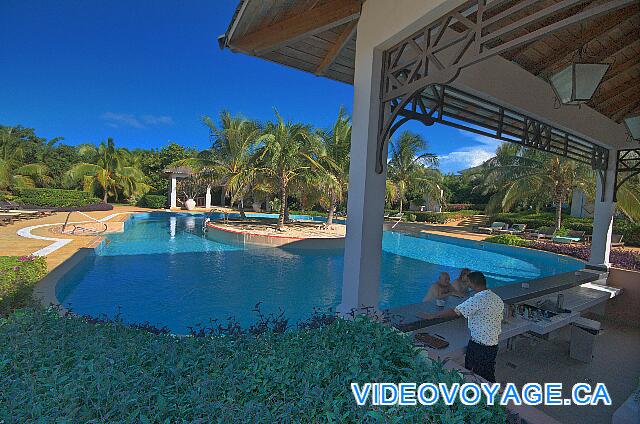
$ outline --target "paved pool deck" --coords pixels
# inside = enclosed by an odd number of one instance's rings
[[[61,224],[65,220],[67,212],[60,212],[48,217],[20,221],[0,228],[0,255],[18,256],[31,254],[52,244],[52,241],[27,238],[19,236],[17,232],[22,229],[33,226],[48,225],[44,227],[38,228],[31,231],[33,235],[38,236],[72,240],[68,244],[46,256],[49,270],[54,269],[82,248],[94,246],[101,240],[101,236],[70,236],[52,233],[50,224]],[[414,223],[402,222],[397,224],[393,230],[410,235],[436,234],[446,236],[479,241],[486,239],[488,235],[474,232],[473,227],[483,217],[468,217],[462,220],[443,224]],[[101,219],[117,213],[109,222],[120,222],[125,220],[130,213],[141,212],[148,212],[153,210],[131,206],[114,205],[114,210],[90,212],[86,214],[96,219]],[[237,213],[235,209],[216,207],[216,211],[222,212]],[[75,221],[81,221],[87,219],[75,213],[70,220]],[[208,213],[210,209],[199,208],[192,212],[199,213]],[[395,224],[392,222],[385,222],[385,228],[389,229]],[[640,248],[629,248],[635,251],[640,252]],[[247,212],[248,217],[252,214]]]
[[[46,256],[49,271],[53,270],[81,249],[94,246],[101,241],[102,237],[93,235],[71,236],[52,232],[53,224],[62,224],[67,216],[68,212],[60,212],[47,217],[19,221],[6,226],[0,227],[0,256],[18,256],[29,255],[54,243],[55,241],[30,238],[20,236],[17,232],[28,227],[44,226],[31,230],[31,234],[41,237],[70,240],[70,242]],[[111,218],[108,222],[123,222],[131,213],[149,211],[146,209],[117,205],[113,210],[103,211],[87,212],[88,215],[95,219],[103,219],[114,214],[119,214]],[[70,221],[87,221],[88,219],[79,214],[71,214]]]

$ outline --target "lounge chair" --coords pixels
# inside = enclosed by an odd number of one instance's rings
[[[25,208],[21,205],[15,202],[9,201],[0,202],[0,211],[13,212],[23,212],[28,214],[30,213],[34,215],[36,214],[41,217],[53,215],[56,211],[54,209],[42,208],[37,207],[31,208]]]
[[[553,238],[554,234],[555,231],[553,227],[541,227],[536,230],[533,230],[530,232],[525,233],[525,237],[536,240],[545,239],[549,239]]]
[[[401,221],[403,218],[404,214],[402,213],[397,213],[395,214],[388,214],[384,216],[384,219],[394,221]]]
[[[622,241],[623,237],[623,235],[619,234],[612,234],[611,237],[611,247],[624,247],[624,242]]]
[[[11,212],[0,212],[0,219],[9,224],[11,224],[15,221],[21,219],[22,215],[23,214]]]
[[[0,215],[0,226],[5,226],[13,223],[13,218],[11,217],[3,216],[1,213]]]
[[[493,222],[490,227],[478,227],[478,231],[485,233],[493,234],[496,233],[506,230],[508,230],[508,224],[503,222]]]
[[[568,244],[578,243],[584,241],[585,236],[586,232],[584,231],[579,231],[569,230],[566,236],[553,236],[552,241],[557,243]]]
[[[512,227],[507,230],[501,230],[501,232],[506,232],[510,234],[518,235],[525,234],[526,224],[514,224]]]

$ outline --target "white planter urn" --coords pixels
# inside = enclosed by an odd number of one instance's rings
[[[255,212],[260,212],[261,210],[261,203],[259,202],[253,202],[252,205],[252,210]]]
[[[196,208],[196,203],[194,199],[188,198],[184,203],[186,209],[190,211]]]

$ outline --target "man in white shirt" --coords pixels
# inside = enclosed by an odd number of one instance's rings
[[[498,341],[501,330],[501,323],[504,311],[504,304],[500,297],[487,288],[485,276],[480,272],[473,272],[468,275],[470,286],[476,294],[454,308],[435,314],[424,314],[428,319],[464,316],[467,320],[471,338],[468,344],[465,357],[465,367],[490,382],[495,382],[495,364],[498,348]]]

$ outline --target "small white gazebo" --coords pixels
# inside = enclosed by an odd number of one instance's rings
[[[178,209],[178,195],[177,191],[178,187],[178,180],[189,178],[197,174],[193,169],[187,166],[171,166],[164,169],[164,173],[170,180],[168,195],[170,209]],[[200,204],[205,208],[210,209],[212,204],[211,197],[211,186],[209,183],[206,187],[204,200],[204,204]]]

